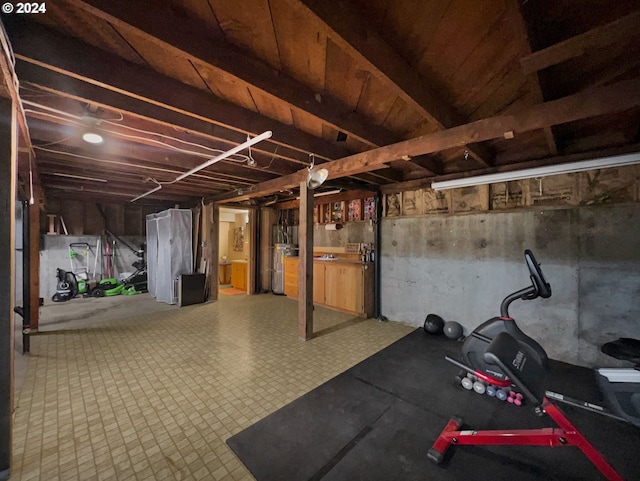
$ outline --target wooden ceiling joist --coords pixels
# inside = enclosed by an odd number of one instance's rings
[[[640,28],[640,10],[630,14],[605,25],[598,27],[544,49],[535,52],[521,59],[521,66],[525,74],[530,74],[586,54],[595,49],[603,49],[613,44],[626,42],[635,39]]]
[[[530,39],[527,30],[526,23],[524,20],[520,3],[516,0],[511,0],[508,20],[514,24],[523,37],[521,40],[522,44],[521,55],[530,55],[532,51]],[[534,99],[539,103],[546,101],[543,93],[538,75],[527,75],[527,82]],[[558,151],[557,144],[551,127],[544,127],[544,133],[548,148],[551,156],[558,156]]]
[[[627,154],[632,153],[640,152],[640,144],[621,147],[592,151],[585,153],[570,154],[544,158],[504,165],[467,171],[461,174],[448,174],[437,177],[439,181],[449,180],[505,172],[511,172],[526,169],[581,161]],[[417,179],[398,183],[388,184],[381,186],[380,191],[384,194],[429,188],[434,179]]]
[[[289,0],[293,8],[304,9],[306,14],[311,14],[326,25],[328,35],[357,61],[371,71],[401,98],[441,130],[463,124],[463,117],[450,106],[443,101],[440,93],[429,88],[429,82],[418,74],[415,69],[400,57],[397,52],[372,29],[363,17],[339,2],[333,2],[309,0]],[[489,150],[480,145],[466,146],[470,156],[483,165],[491,166],[494,157]]]
[[[514,136],[521,133],[607,114],[623,111],[640,107],[640,78],[576,94],[535,106],[518,115],[497,116],[397,143],[330,162],[323,166],[329,170],[329,179],[372,170],[392,160],[399,160],[407,156],[414,156],[436,152],[471,143]],[[239,201],[262,195],[266,195],[285,189],[294,187],[306,179],[306,170],[256,185],[250,195],[239,196],[234,192],[211,198],[215,201]]]
[[[126,143],[119,141],[118,137],[111,135],[111,130],[98,130],[109,139],[109,145],[107,149],[97,148],[92,156],[108,155],[110,159],[117,159],[121,163],[140,167],[153,166],[174,172],[174,177],[182,173],[184,169],[190,169],[213,157],[214,153],[203,156],[174,151],[168,148],[160,148],[143,136],[137,136],[133,139],[129,138]],[[40,157],[50,156],[52,152],[69,152],[79,154],[87,147],[85,142],[81,140],[79,134],[73,140],[65,136],[69,129],[64,129],[64,120],[53,119],[63,124],[60,129],[51,128],[51,120],[45,117],[50,123],[45,123],[38,113],[28,112],[29,122],[40,143],[44,142],[44,146],[34,145],[35,150],[40,153]],[[263,181],[284,173],[290,173],[300,168],[300,165],[289,163],[285,166],[279,164],[285,163],[280,158],[278,163],[279,171],[258,167],[272,163],[256,154],[257,167],[248,167],[244,162],[240,165],[230,160],[223,160],[215,164],[215,175],[229,181]],[[64,146],[57,145],[64,138]],[[145,148],[150,145],[153,149]],[[180,166],[176,170],[173,166]]]
[[[80,42],[61,37],[41,25],[22,30],[18,25],[8,24],[7,28],[14,39],[14,49],[16,57],[19,61],[17,67],[21,80],[52,88],[54,83],[56,90],[78,98],[88,100],[189,130],[208,133],[220,141],[237,138],[237,144],[244,142],[247,134],[256,135],[268,129],[278,133],[270,142],[277,142],[279,155],[302,159],[312,152],[319,158],[334,159],[348,154],[347,150],[272,119],[221,100],[211,94],[189,86],[140,66],[124,62],[117,57]],[[189,117],[194,120],[177,120],[181,117]],[[287,149],[298,151],[287,153]],[[239,130],[238,125],[245,128]]]
[[[307,112],[323,122],[372,147],[388,144],[398,140],[385,129],[366,121],[336,99],[323,93],[319,102],[318,94],[305,85],[276,70],[216,35],[206,35],[207,26],[177,16],[172,10],[161,3],[139,0],[134,10],[129,0],[66,0],[72,5],[108,22],[118,30],[122,29],[140,36],[159,48],[197,64],[203,64],[231,75],[238,81],[287,103],[292,108]]]

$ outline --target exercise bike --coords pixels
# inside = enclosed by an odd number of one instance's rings
[[[541,297],[551,297],[551,288],[530,250],[525,250],[525,259],[530,273],[531,285],[507,296],[501,303],[501,315],[483,323],[466,338],[462,348],[463,363],[447,356],[445,359],[465,371],[469,376],[461,376],[463,386],[480,394],[486,393],[515,404],[530,403],[538,415],[547,415],[556,422],[558,428],[514,430],[461,431],[462,419],[455,417],[450,420],[428,453],[428,457],[436,463],[440,463],[451,444],[462,445],[520,445],[558,447],[563,446],[576,446],[589,458],[594,465],[607,479],[619,481],[623,479],[595,448],[585,438],[566,417],[559,407],[552,403],[552,399],[632,423],[640,427],[640,418],[636,418],[623,410],[612,411],[600,406],[578,400],[545,390],[545,378],[548,358],[543,348],[534,340],[522,332],[508,313],[509,305],[516,300],[531,300]],[[618,396],[628,410],[636,399],[632,385],[630,397]],[[640,383],[636,392],[640,393]]]

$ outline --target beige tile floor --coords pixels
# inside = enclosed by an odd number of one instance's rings
[[[267,295],[222,297],[218,302],[111,320],[74,324],[72,329],[51,331],[32,337],[31,353],[21,390],[15,397],[12,480],[68,481],[73,480],[217,480],[232,481],[254,479],[224,442],[233,435],[414,330],[399,323],[357,319],[320,307],[314,312],[316,337],[304,343],[297,338],[297,303],[281,296]],[[134,315],[139,298],[123,298]]]

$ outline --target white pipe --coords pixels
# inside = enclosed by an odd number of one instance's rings
[[[134,202],[148,195],[161,189],[162,187],[162,185],[158,185],[158,186],[145,193],[138,196],[131,200],[130,202]]]
[[[215,163],[239,152],[240,151],[272,136],[272,131],[266,131],[261,134],[225,152],[211,159],[183,174],[176,178],[175,181],[179,181],[194,173],[207,167]]]
[[[261,141],[271,137],[272,135],[272,131],[266,131],[261,134],[217,156],[179,176],[174,180],[165,184],[172,184],[181,180],[217,162],[237,153],[242,150]],[[134,202],[148,195],[161,189],[162,188],[162,184],[145,193],[138,196],[129,202]]]

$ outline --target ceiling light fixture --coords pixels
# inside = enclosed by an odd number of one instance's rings
[[[87,131],[82,134],[82,138],[85,142],[96,145],[102,144],[104,142],[104,138],[99,134],[95,132],[91,131]]]
[[[101,119],[96,118],[93,114],[88,114],[81,117],[82,123],[86,126],[82,134],[82,138],[85,142],[96,145],[102,144],[104,142],[104,138],[101,134],[97,132],[97,126],[101,124]]]
[[[640,153],[636,153],[596,159],[538,167],[497,173],[443,181],[432,182],[430,187],[434,190],[442,190],[503,182],[542,177],[553,175],[573,173],[598,169],[618,167],[640,163]]]
[[[324,183],[328,177],[329,173],[327,169],[322,168],[318,169],[314,168],[315,158],[314,154],[312,152],[309,156],[311,162],[308,168],[307,180],[307,184],[308,188],[312,190],[318,187]]]

